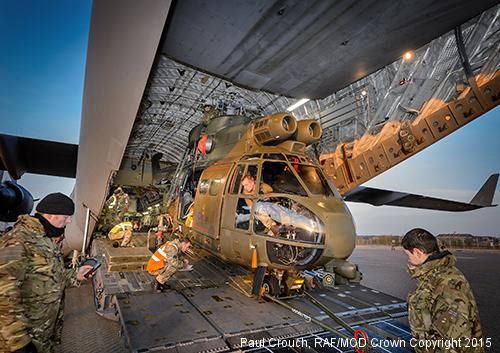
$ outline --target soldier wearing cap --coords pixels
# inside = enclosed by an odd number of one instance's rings
[[[20,215],[12,230],[0,238],[0,352],[53,352],[55,344],[59,342],[61,337],[64,299],[64,291],[66,287],[72,286],[85,279],[85,274],[93,267],[85,265],[77,269],[69,269],[65,268],[60,246],[64,237],[65,226],[70,223],[74,210],[74,203],[70,198],[60,193],[48,194],[36,207],[37,212],[34,216]]]
[[[416,352],[484,352],[484,348],[467,346],[467,342],[475,338],[480,341],[482,334],[477,306],[471,289],[464,275],[455,267],[456,259],[449,251],[440,252],[436,238],[429,232],[423,229],[417,228],[408,232],[403,238],[401,244],[409,260],[408,267],[410,275],[418,281],[416,291],[408,295],[408,302],[409,322],[413,337],[418,340],[436,341],[442,340],[455,343],[453,348],[438,347],[429,349],[415,348]]]

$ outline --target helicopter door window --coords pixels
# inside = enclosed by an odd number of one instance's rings
[[[264,162],[262,167],[261,184],[261,193],[267,193],[271,192],[278,193],[294,194],[301,196],[307,196],[307,194],[302,186],[291,170],[288,164],[283,162]],[[265,187],[263,184],[267,184],[270,188]]]
[[[236,210],[235,223],[235,228],[239,229],[248,230],[249,228],[250,215],[251,211],[251,207],[253,203],[253,200],[244,198],[239,198],[238,201]]]
[[[244,174],[245,165],[241,164],[239,164],[237,169],[233,176],[233,177],[230,189],[230,193],[233,194],[237,194],[239,190],[241,183],[242,178]]]

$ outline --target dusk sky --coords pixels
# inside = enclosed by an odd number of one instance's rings
[[[53,0],[27,1],[14,1],[0,0],[0,113],[0,133],[73,143],[78,143],[87,46],[91,7],[91,1],[57,1]],[[468,202],[478,190],[490,174],[500,172],[500,111],[498,107],[462,129],[366,184],[370,186],[445,198]],[[429,211],[392,207],[380,207],[348,203],[356,222],[358,234],[401,234],[414,227],[424,227],[435,233],[463,232],[500,235],[500,207],[460,213]],[[51,192],[60,191],[70,195],[74,183],[72,179],[30,175],[21,177],[20,183],[31,191],[35,198],[40,198]],[[500,201],[498,188],[495,203]]]

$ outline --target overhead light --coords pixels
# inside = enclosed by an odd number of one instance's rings
[[[302,98],[304,99],[301,99],[289,107],[288,106],[287,111],[292,111],[309,101],[311,99],[306,98]]]
[[[415,54],[411,51],[406,51],[408,52],[404,53],[403,58],[405,61],[409,61],[413,59],[414,55]]]
[[[366,96],[367,95],[367,91],[366,90],[362,90],[361,93],[362,96]]]
[[[151,205],[149,208],[148,206],[148,210],[152,210],[152,209]]]
[[[159,207],[160,206],[159,202],[158,204],[155,204],[154,207]]]

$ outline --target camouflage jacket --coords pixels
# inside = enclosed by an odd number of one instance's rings
[[[0,238],[0,352],[9,352],[22,348],[32,340],[39,352],[52,352],[55,344],[60,339],[64,300],[64,288],[77,284],[75,270],[65,268],[62,254],[58,246],[52,239],[45,236],[44,228],[36,218],[25,215],[19,217],[12,230]]]
[[[459,347],[452,348],[438,347],[426,350],[416,349],[416,352],[484,352],[483,348],[470,348],[470,339],[475,338],[480,339],[482,335],[478,310],[473,294],[468,282],[463,275],[455,266],[456,258],[447,251],[438,255],[419,266],[409,266],[410,275],[418,281],[416,291],[408,295],[408,301],[409,321],[413,337],[419,340],[455,340],[461,339]]]
[[[184,257],[179,249],[180,249],[180,243],[178,239],[174,239],[163,244],[158,248],[148,262],[147,270],[151,274],[156,276],[159,283],[164,283],[179,269],[184,268]]]

